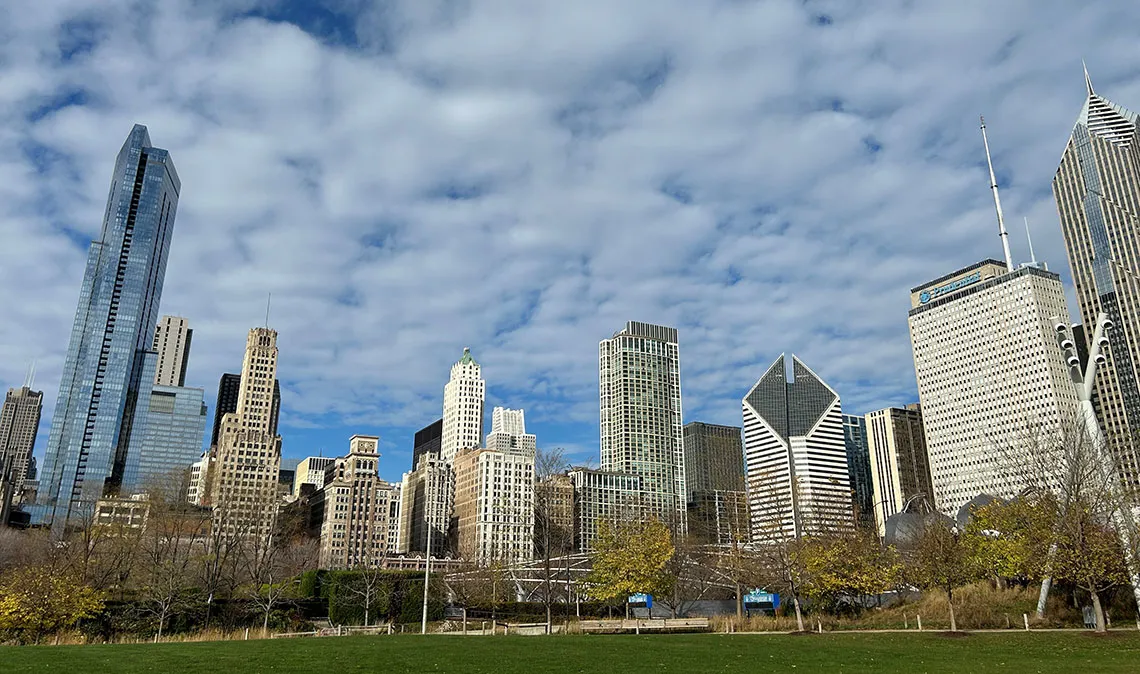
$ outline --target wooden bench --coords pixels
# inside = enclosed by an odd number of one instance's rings
[[[625,633],[630,632],[639,633],[643,631],[650,632],[691,631],[707,631],[711,628],[708,618],[686,618],[670,619],[652,618],[650,619],[604,620],[585,620],[579,621],[579,629],[584,633]]]

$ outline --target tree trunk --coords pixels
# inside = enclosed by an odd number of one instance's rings
[[[956,632],[957,630],[955,608],[954,610],[952,589],[948,588],[947,593],[949,611],[950,621],[950,631]]]
[[[738,581],[736,584],[736,615],[738,619],[743,618],[743,597],[741,593],[741,585]]]
[[[268,623],[271,610],[271,603],[267,603],[264,617],[263,626],[263,632],[268,633]]]
[[[1102,633],[1107,632],[1105,617],[1102,604],[1099,595],[1096,591],[1091,591],[1090,594],[1092,599],[1095,619],[1096,631]]]
[[[793,604],[795,609],[795,613],[797,621],[798,631],[802,632],[805,631],[801,606],[798,594],[793,594]]]
[[[364,611],[364,626],[366,629],[369,625],[369,612],[367,604],[366,605]]]

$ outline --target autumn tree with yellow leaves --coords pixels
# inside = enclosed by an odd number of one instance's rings
[[[669,528],[655,517],[645,520],[603,521],[599,523],[592,570],[587,579],[590,596],[602,601],[611,601],[636,593],[666,595],[671,588],[672,579],[667,567],[675,552]]]
[[[0,578],[0,630],[9,630],[18,634],[20,640],[38,643],[43,636],[74,626],[82,619],[94,617],[103,609],[103,597],[101,593],[87,586],[62,569],[46,566],[27,566],[13,569]]]

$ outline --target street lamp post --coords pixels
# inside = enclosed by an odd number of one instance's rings
[[[426,634],[428,613],[428,603],[432,544],[433,534],[433,528],[429,522],[427,517],[425,517],[425,527],[427,534],[426,558],[425,562],[424,585],[421,628],[421,634]]]
[[[1104,312],[1098,312],[1093,338],[1088,347],[1088,361],[1083,373],[1069,325],[1059,317],[1054,317],[1054,328],[1074,385],[1080,406],[1080,413],[1085,431],[1101,470],[1110,470],[1114,463],[1108,454],[1104,435],[1097,420],[1092,400],[1097,366],[1105,364],[1107,360],[1104,352],[1110,345],[1107,333],[1115,326]],[[1113,520],[1123,543],[1125,564],[1137,603],[1140,608],[1140,562],[1137,558],[1135,545],[1138,541],[1134,512],[1129,504],[1125,503],[1121,494],[1115,494]],[[1043,617],[1046,600],[1051,586],[1051,577],[1046,577],[1042,583],[1037,610],[1038,618]],[[1106,475],[1105,484],[1118,486],[1118,475]],[[1055,549],[1055,543],[1050,552],[1050,559]],[[1136,623],[1140,629],[1140,616]]]

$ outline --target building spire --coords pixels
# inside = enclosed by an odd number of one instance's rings
[[[27,373],[24,386],[30,390],[34,387],[34,383],[36,368],[36,362],[37,361],[33,360],[29,367],[28,373]]]
[[[266,310],[265,327],[268,328],[269,326],[269,322],[271,302],[271,298],[272,294],[268,293]]]
[[[1095,95],[1095,94],[1089,73],[1084,59],[1082,59],[1082,65],[1084,73],[1084,77],[1086,85],[1088,95],[1091,96]]]
[[[996,179],[993,168],[986,133],[986,126],[984,120],[984,116],[980,116],[981,128],[989,173],[991,188],[995,204],[999,228],[999,236],[1002,243],[1007,272],[1013,271],[1013,265],[1008,240],[1008,234],[1005,227],[1003,214]]]
[[[1037,261],[1035,255],[1032,242],[1031,233],[1027,217],[1024,217],[1024,221],[1031,260],[1031,264],[1036,265]]]

